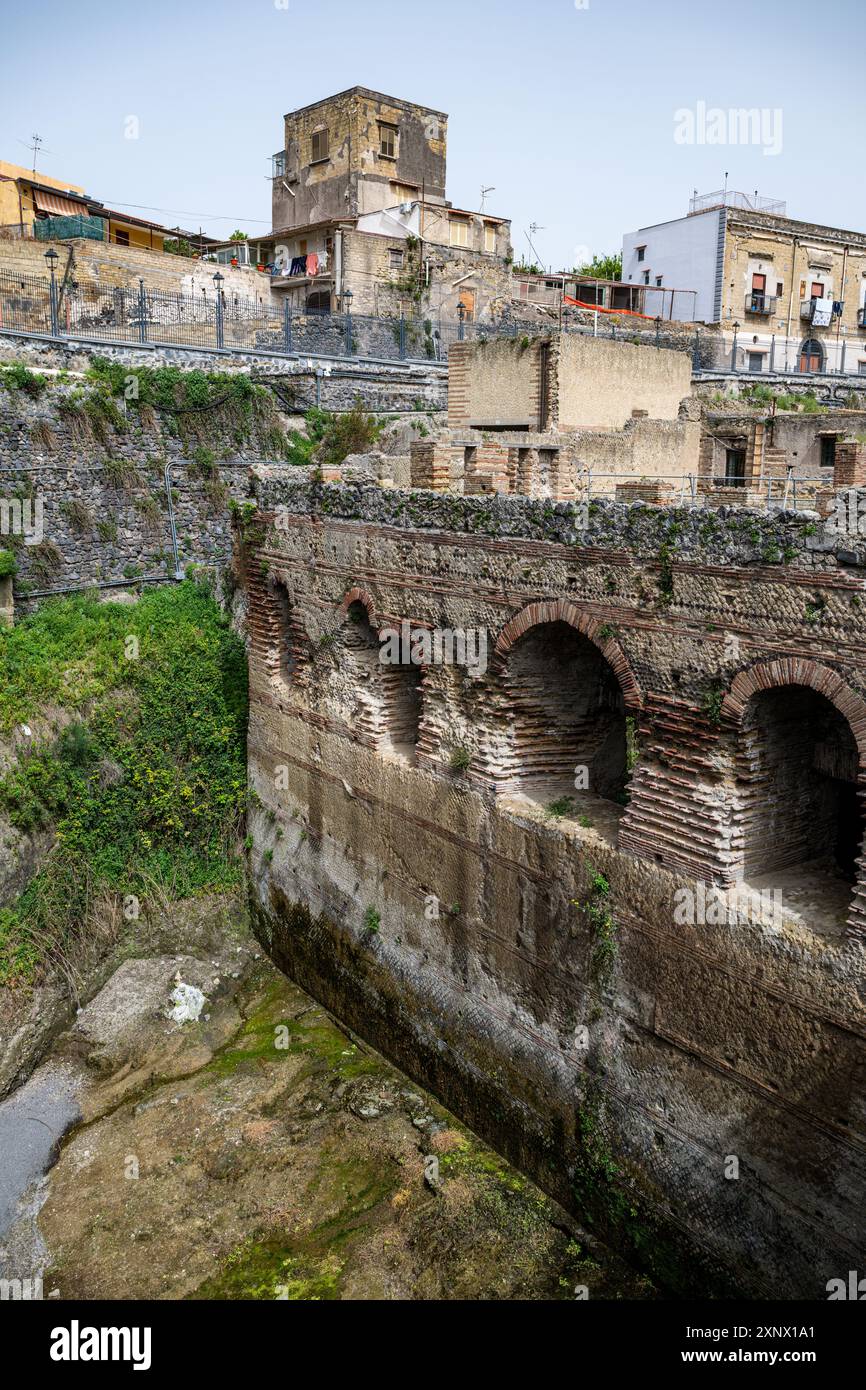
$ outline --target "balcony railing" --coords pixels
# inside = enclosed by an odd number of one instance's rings
[[[813,321],[816,308],[818,301],[814,296],[803,301],[800,306],[800,318],[811,323]],[[838,314],[834,311],[831,315],[834,319]]]
[[[754,315],[772,315],[775,311],[777,300],[775,296],[770,296],[760,292],[754,292],[746,295],[745,304],[745,312]]]

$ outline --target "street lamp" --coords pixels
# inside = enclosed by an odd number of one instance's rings
[[[55,276],[55,270],[58,259],[58,252],[51,246],[45,254],[45,258],[49,265],[50,275],[49,298],[52,336],[57,337],[59,333],[59,322],[58,303]]]
[[[217,271],[212,278],[215,286],[216,296],[216,328],[217,348],[222,350],[224,343],[223,304],[222,285],[224,278],[221,272]]]
[[[353,338],[351,316],[351,306],[353,298],[353,293],[350,288],[343,291],[343,304],[345,312],[345,356],[352,356]]]

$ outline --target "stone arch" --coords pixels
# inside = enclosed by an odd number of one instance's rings
[[[422,698],[422,670],[411,661],[390,659],[379,644],[384,627],[376,613],[372,596],[359,586],[353,586],[345,595],[339,608],[341,651],[340,671],[341,681],[348,682],[352,724],[358,739],[380,752],[399,757],[406,762],[414,763],[419,736]]]
[[[356,603],[362,604],[366,611],[371,626],[378,632],[382,625],[381,621],[376,614],[374,600],[368,591],[358,586],[354,586],[345,593],[338,610],[338,616],[342,619],[346,616],[351,606]]]
[[[598,800],[624,805],[629,777],[629,712],[641,707],[641,691],[619,643],[577,605],[561,599],[531,603],[504,626],[495,644],[492,667],[496,680],[490,695],[495,724],[488,750],[493,779],[501,793],[519,794],[538,804],[587,807]]]
[[[757,664],[737,674],[723,701],[723,714],[737,731],[735,833],[740,846],[741,872],[747,883],[779,871],[798,871],[814,880],[813,890],[829,920],[847,915],[849,934],[866,935],[866,855],[864,806],[866,802],[866,702],[836,671],[807,657],[783,657]]]
[[[535,626],[559,622],[568,624],[593,643],[613,670],[621,689],[626,708],[633,711],[640,709],[643,703],[643,693],[631,665],[617,640],[612,636],[603,636],[603,623],[589,615],[576,604],[567,600],[547,600],[530,604],[513,617],[500,631],[494,650],[494,660],[501,671],[506,655],[515,643]]]
[[[849,724],[858,750],[861,778],[866,778],[866,700],[852,689],[836,671],[809,658],[786,657],[756,664],[737,674],[723,700],[723,714],[734,723],[741,724],[749,701],[754,695],[762,691],[789,686],[803,686],[814,690],[830,701]]]

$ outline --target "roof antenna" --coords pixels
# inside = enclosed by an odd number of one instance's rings
[[[533,221],[525,234],[537,263],[540,269],[544,269],[543,263],[532,241],[532,235],[546,229]]]
[[[481,190],[481,202],[479,212],[483,214],[485,206],[485,202],[487,195],[495,190],[495,186],[483,187],[482,185]]]

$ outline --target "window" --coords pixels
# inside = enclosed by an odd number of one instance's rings
[[[643,281],[644,285],[650,285],[650,272],[646,270],[643,274]]]
[[[661,287],[663,282],[663,277],[660,275],[656,277],[655,283],[657,287]]]
[[[813,282],[811,288],[811,298],[824,298],[824,284],[820,282]]]
[[[836,436],[823,435],[820,439],[820,465],[822,469],[834,469],[836,460],[836,445],[837,441]]]
[[[459,218],[450,218],[450,245],[456,247],[469,247],[469,224],[468,220]]]
[[[459,292],[458,301],[464,311],[465,321],[469,322],[475,319],[475,292],[471,289],[462,288]]]
[[[114,240],[117,245],[126,246],[130,246],[130,235],[128,230],[119,228],[115,228],[114,235]]]
[[[858,374],[866,375],[866,360],[858,360]]]
[[[646,245],[636,247],[637,254],[637,258],[638,262],[643,262],[645,258]]]
[[[311,139],[311,163],[323,162],[329,158],[329,141],[327,127],[326,128],[313,132]]]
[[[784,292],[784,287],[783,282],[777,282],[776,287],[776,297],[782,297]]]
[[[388,124],[380,123],[379,127],[380,145],[380,157],[396,160],[397,154],[398,127]]]
[[[744,486],[745,482],[746,458],[746,450],[736,447],[727,447],[726,455],[725,485],[729,487],[734,486]]]
[[[497,230],[495,225],[487,223],[484,230],[484,246],[486,252],[491,253],[496,251]]]
[[[391,270],[398,270],[403,268],[404,262],[404,251],[399,248],[389,248],[389,262]]]
[[[280,151],[273,155],[272,160],[273,177],[281,177],[285,175],[286,171],[286,151]]]

